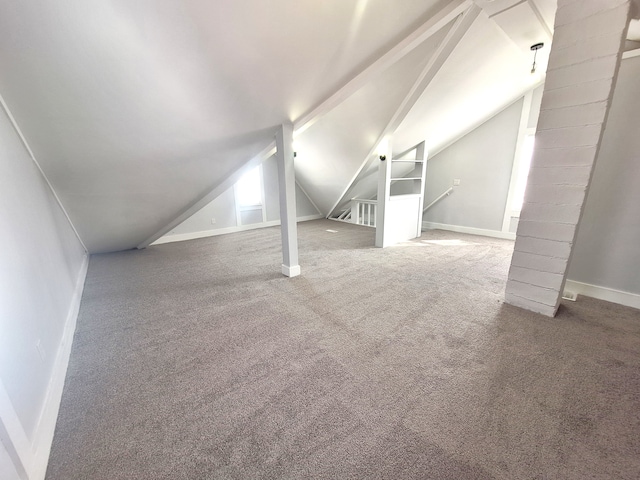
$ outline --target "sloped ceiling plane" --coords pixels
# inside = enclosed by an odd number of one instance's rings
[[[393,134],[394,151],[401,152],[425,139],[432,154],[516,99],[542,80],[530,74],[530,45],[539,41],[551,44],[555,0],[404,0],[400,2],[387,0],[215,0],[75,0],[24,2],[4,0],[0,3],[0,95],[90,253],[129,249],[154,240],[236,177],[246,166],[271,154],[274,134],[280,123],[293,122],[295,130],[297,179],[326,216],[359,191],[370,187],[361,181],[373,167],[374,150],[383,136]],[[537,58],[544,72],[545,53]]]

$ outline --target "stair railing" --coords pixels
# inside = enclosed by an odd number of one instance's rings
[[[440,195],[435,199],[428,205],[423,209],[423,213],[425,212],[434,205],[446,196],[450,195],[453,191],[453,187],[450,187],[449,189]]]
[[[377,200],[355,198],[351,200],[351,222],[357,224],[372,227],[376,226]]]

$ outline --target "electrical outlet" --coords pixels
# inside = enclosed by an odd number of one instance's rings
[[[453,186],[460,186],[460,179],[454,179],[453,182]]]
[[[211,224],[216,224],[216,220],[215,218],[211,218]]]

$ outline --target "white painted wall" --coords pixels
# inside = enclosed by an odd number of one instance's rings
[[[183,240],[193,234],[197,237],[232,232],[238,227],[236,213],[234,189],[231,187],[214,200],[162,237],[157,243],[164,243],[172,240]],[[251,226],[255,227],[272,225],[280,220],[278,188],[277,166],[274,155],[263,162],[262,166],[266,215],[266,223],[260,222]],[[296,205],[298,218],[320,217],[321,215],[300,187],[296,186]],[[216,223],[211,222],[215,217]]]
[[[516,143],[523,100],[520,99],[486,122],[432,158],[427,163],[425,206],[452,186],[454,179],[460,179],[460,186],[455,186],[452,194],[430,208],[423,216],[423,220],[427,222],[496,231],[501,231]]]
[[[640,57],[622,60],[616,88],[593,177],[568,274],[569,281],[575,281],[640,295],[640,284],[638,273],[640,269],[640,162],[640,137],[638,133],[640,116]]]
[[[31,463],[46,461],[55,423],[80,296],[86,272],[86,257],[84,249],[38,168],[29,155],[5,111],[0,109],[0,228],[0,238],[0,383],[4,400],[0,409],[0,421],[11,438],[16,441],[22,439],[29,448],[18,447],[30,468],[37,468]]]
[[[0,477],[4,480],[19,480],[19,476],[13,463],[11,458],[8,453],[3,443],[0,440]]]

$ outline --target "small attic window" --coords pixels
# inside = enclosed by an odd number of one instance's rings
[[[260,165],[243,175],[236,185],[235,195],[238,206],[243,207],[262,206],[262,191],[261,170]]]
[[[237,226],[242,226],[266,222],[266,210],[264,206],[264,192],[262,166],[259,165],[242,176],[234,186],[235,197]]]

